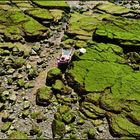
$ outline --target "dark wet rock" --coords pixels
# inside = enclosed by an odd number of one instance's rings
[[[12,132],[9,136],[8,138],[11,139],[28,139],[27,133],[26,135],[24,132],[20,131],[17,130],[17,131]]]
[[[65,125],[64,122],[62,122],[58,120],[54,120],[52,124],[52,130],[54,139],[55,137],[60,138],[62,138],[64,135],[66,131]]]
[[[62,74],[60,69],[56,68],[52,68],[52,69],[48,71],[47,75],[46,82],[47,85],[51,85],[54,84],[55,80],[57,79],[61,79],[62,78]]]
[[[9,130],[12,124],[11,122],[5,122],[2,127],[1,130],[3,132],[5,132]]]
[[[37,104],[43,105],[47,105],[51,103],[51,101],[53,94],[51,88],[46,86],[42,86],[44,87],[39,88],[36,94],[36,100]]]

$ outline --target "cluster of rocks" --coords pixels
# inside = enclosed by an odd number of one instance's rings
[[[139,74],[140,55],[139,51],[140,39],[140,24],[139,15],[139,11],[133,9],[128,9],[122,6],[105,1],[89,2],[77,2],[78,6],[74,5],[70,6],[64,1],[55,2],[30,0],[25,2],[12,0],[4,2],[0,2],[0,23],[0,53],[0,104],[0,138],[23,139],[32,138],[30,139],[43,138],[48,139],[52,138],[61,139],[113,139],[117,138],[128,139],[140,137],[139,116],[139,98],[140,93],[139,89],[140,83],[139,79],[140,73]],[[75,51],[71,63],[64,73],[58,68],[52,68],[61,47],[70,48],[74,47]],[[81,54],[79,51],[80,48],[85,48],[87,53]]]

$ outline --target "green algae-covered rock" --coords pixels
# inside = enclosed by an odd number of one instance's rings
[[[140,73],[138,72],[133,72],[135,73],[131,73],[128,75],[123,77],[118,81],[114,85],[111,89],[111,93],[110,94],[106,94],[103,96],[102,97],[102,102],[101,100],[102,105],[104,108],[112,110],[119,111],[122,109],[124,109],[129,112],[130,111],[135,112],[135,111],[137,112],[140,100],[140,91],[138,87],[139,87],[140,83],[139,76],[140,78]]]
[[[70,94],[71,93],[71,89],[69,87],[65,86],[63,82],[61,80],[57,80],[56,79],[55,84],[52,85],[52,90],[53,88],[54,93],[66,94]]]
[[[126,8],[122,6],[117,5],[109,2],[105,2],[107,3],[103,3],[96,7],[98,9],[107,13],[109,13],[115,15],[120,15],[128,13],[133,10]]]
[[[35,20],[27,15],[26,15],[18,9],[18,11],[15,7],[15,9],[11,9],[5,10],[1,9],[1,16],[0,20],[2,24],[0,29],[2,29],[5,37],[4,39],[10,41],[8,40],[17,41],[23,41],[23,37],[27,38],[27,36],[39,38],[39,37],[44,35],[42,34],[47,31],[47,28],[45,27]],[[34,28],[35,27],[37,28]]]
[[[110,126],[112,131],[114,135],[123,136],[130,136],[139,137],[140,135],[140,128],[139,126],[135,124],[130,121],[129,120],[129,119],[124,116],[126,115],[121,114],[115,115],[117,114],[108,113],[108,117]]]
[[[66,130],[64,122],[62,122],[58,120],[54,120],[52,124],[52,127],[53,137],[55,137],[59,136],[59,138],[62,138],[64,135],[66,131]]]
[[[46,86],[42,86],[44,87],[39,88],[36,94],[36,98],[37,104],[44,105],[48,105],[51,101],[51,99],[53,95],[51,88]]]
[[[24,132],[20,131],[14,131],[16,132],[12,132],[9,136],[8,138],[11,139],[28,139],[27,133],[26,135]]]
[[[102,41],[105,42],[114,42],[112,43],[117,44],[125,46],[129,46],[133,48],[132,46],[139,46],[140,44],[140,36],[139,38],[140,30],[139,31],[140,24],[140,20],[134,19],[130,20],[123,18],[117,18],[113,17],[111,18],[105,18],[104,22],[101,23],[103,24],[99,24],[95,32],[94,30],[93,36],[93,40],[97,40],[99,41],[101,37],[102,39]],[[128,47],[127,49],[129,49]]]
[[[101,99],[101,94],[99,93],[90,93],[88,94],[87,94],[83,97],[85,98],[84,101],[94,103],[92,104],[99,105],[100,97]]]
[[[95,130],[92,128],[90,128],[87,133],[88,133],[88,139],[95,139]]]
[[[62,114],[62,120],[67,124],[71,123],[75,121],[75,117],[73,113],[72,112],[68,112],[64,114]]]
[[[91,103],[85,102],[84,101],[80,107],[81,112],[83,112],[87,117],[95,119],[96,118],[100,117],[104,117],[106,112],[102,109],[98,107]]]
[[[57,79],[61,79],[62,75],[61,70],[57,68],[53,68],[49,70],[47,74],[46,83],[47,85],[51,85],[54,84],[55,80]]]
[[[55,22],[60,21],[63,17],[64,11],[62,10],[56,9],[53,9],[49,10],[51,13],[53,17]]]
[[[65,87],[65,86],[61,80],[57,80],[56,79],[55,84],[53,84],[52,88],[54,88],[52,89],[58,93],[62,93],[61,92]]]
[[[53,8],[60,9],[69,9],[69,7],[66,1],[62,0],[64,1],[56,1],[52,0],[46,1],[39,1],[33,0],[33,3],[41,7],[45,7],[53,9]]]
[[[3,125],[1,129],[2,132],[4,132],[8,131],[12,124],[11,122],[7,122],[4,124]]]
[[[85,60],[80,60],[82,61],[75,61],[73,64],[74,67],[68,71],[66,77],[67,75],[68,82],[69,80],[68,84],[73,84],[70,86],[78,85],[74,87],[72,87],[79,90],[80,91],[84,90],[87,92],[99,92],[104,90],[105,88],[110,87],[114,85],[116,81],[116,79],[124,74],[126,74],[132,72],[132,69],[128,66],[127,65],[123,65],[115,63],[105,62],[97,62]]]
[[[53,16],[51,14],[47,9],[39,8],[31,8],[33,9],[29,9],[26,11],[29,15],[35,17],[33,18],[37,18],[43,20],[53,20]]]
[[[17,59],[13,59],[13,66],[14,68],[18,68],[22,67],[25,63],[25,59],[22,57],[18,57]]]

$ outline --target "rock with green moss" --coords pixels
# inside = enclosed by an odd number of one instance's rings
[[[59,9],[51,9],[48,11],[50,11],[53,17],[55,22],[61,21],[63,17],[64,13],[64,11]]]
[[[119,136],[126,136],[139,137],[140,135],[140,129],[139,125],[137,125],[133,123],[123,114],[118,114],[108,113],[109,124],[112,131],[114,135]]]
[[[31,8],[33,9],[29,9],[25,12],[28,14],[33,17],[38,19],[52,21],[53,20],[53,16],[52,15],[49,11],[49,10],[41,8]]]
[[[22,78],[17,81],[17,86],[21,88],[25,86],[25,82],[24,78]]]
[[[39,127],[40,126],[32,125],[32,127],[30,131],[31,136],[32,135],[36,135],[40,136],[42,133]]]
[[[52,8],[57,9],[68,9],[69,11],[69,6],[66,1],[59,1],[61,2],[51,0],[49,1],[39,1],[33,0],[33,3],[41,7],[48,8],[54,9]]]
[[[22,67],[25,63],[25,59],[22,57],[18,57],[17,59],[13,59],[13,64],[12,64],[14,68],[18,68]]]
[[[1,129],[2,132],[4,132],[8,131],[12,124],[12,122],[8,122],[4,123]]]
[[[86,94],[84,97],[86,102],[90,102],[96,105],[99,105],[99,103],[101,95],[100,93],[88,93],[90,94]]]
[[[26,135],[24,132],[20,131],[15,131],[11,133],[8,138],[11,139],[28,139],[27,133]]]
[[[91,103],[85,102],[84,101],[80,107],[81,112],[84,114],[86,114],[84,115],[90,118],[94,118],[93,119],[101,117],[105,117],[105,111],[102,109],[96,106]]]
[[[49,105],[51,102],[51,98],[52,100],[53,94],[51,88],[47,86],[44,86],[40,88],[37,90],[36,96],[36,100],[37,104],[44,105]]]
[[[108,2],[100,4],[99,4],[96,8],[107,13],[115,15],[122,15],[130,12],[133,10],[123,7],[125,6],[121,6]]]
[[[36,68],[30,68],[28,71],[28,78],[31,80],[38,76],[38,72]]]
[[[106,42],[113,42],[122,46],[127,46],[127,49],[133,50],[133,47],[131,46],[139,46],[140,44],[140,39],[138,35],[140,34],[139,29],[140,25],[140,21],[135,19],[131,20],[128,20],[124,18],[117,18],[114,17],[110,18],[106,18],[104,22],[101,24],[99,24],[96,31],[94,31],[93,36],[93,40],[99,40],[101,38]],[[132,26],[133,28],[130,27]]]
[[[64,134],[65,134],[66,130],[64,122],[62,122],[58,120],[54,120],[52,124],[52,130],[54,139],[55,137],[59,138],[63,138]]]
[[[64,90],[65,86],[61,80],[57,80],[56,79],[55,84],[52,85],[53,90],[57,93],[61,93],[62,90]]]
[[[62,114],[62,119],[66,124],[73,123],[74,122],[76,117],[75,116],[72,112],[68,112],[64,114]]]
[[[61,80],[57,80],[56,79],[55,84],[52,85],[52,90],[53,88],[54,93],[66,94],[70,94],[71,93],[71,89],[69,87],[65,86],[63,82]]]
[[[88,135],[88,139],[95,139],[95,129],[91,128],[90,128],[87,133]]]
[[[47,85],[51,85],[54,84],[55,80],[57,79],[61,79],[62,78],[62,74],[60,69],[56,68],[53,68],[49,70],[47,74],[46,83]]]

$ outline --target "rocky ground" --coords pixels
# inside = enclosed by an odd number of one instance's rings
[[[23,1],[9,0],[0,2],[0,92],[0,139],[5,139],[9,138],[14,139],[40,139],[50,139],[54,138],[63,139],[136,139],[140,138],[140,123],[139,114],[140,106],[140,79],[140,52],[140,30],[139,1],[133,1],[125,2],[113,1],[109,2],[105,1],[91,1],[87,2],[75,1],[70,1],[66,2],[62,1],[55,2],[51,1],[39,1],[33,0]],[[63,73],[62,69],[57,67],[57,58],[61,52],[61,48],[76,48],[71,63]],[[86,48],[86,53],[82,55],[79,51],[80,48]]]

